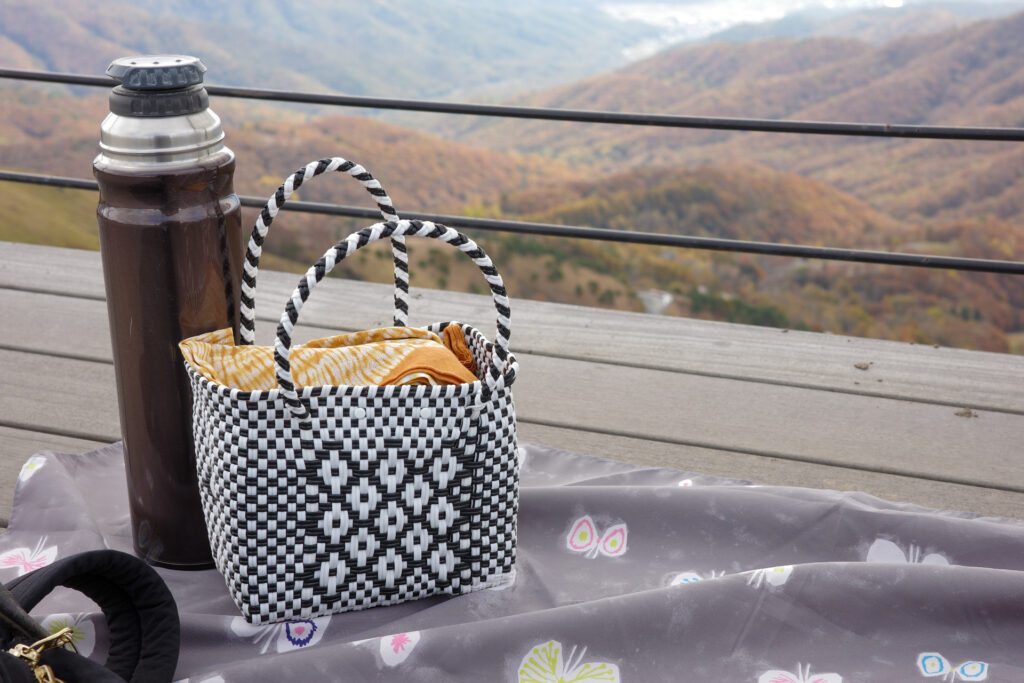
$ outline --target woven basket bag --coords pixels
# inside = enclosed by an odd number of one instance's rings
[[[429,222],[399,220],[382,186],[360,166],[336,157],[311,163],[288,178],[268,202],[256,223],[246,258],[241,311],[241,343],[253,344],[255,280],[262,244],[274,215],[303,181],[330,171],[348,172],[372,193],[387,221],[357,231],[330,249],[299,281],[280,320],[274,349],[277,389],[249,392],[208,381],[186,362],[194,394],[194,436],[201,498],[214,560],[240,610],[250,623],[261,624],[387,605],[438,594],[457,595],[511,581],[515,558],[518,475],[516,425],[511,389],[519,367],[509,350],[509,302],[502,280],[489,258],[473,241],[452,228]],[[303,305],[317,285],[337,263],[368,243],[390,237],[395,255],[395,324],[405,326],[408,309],[408,270],[404,236],[426,237],[456,246],[477,264],[490,286],[497,313],[497,334],[493,344],[471,326],[461,326],[477,366],[478,381],[458,385],[348,386],[294,386],[289,364],[292,331]],[[426,328],[441,333],[450,323],[441,322]]]

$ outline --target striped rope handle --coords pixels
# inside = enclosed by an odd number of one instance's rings
[[[503,372],[509,353],[510,321],[510,303],[502,280],[491,260],[481,248],[468,237],[452,228],[427,221],[401,221],[378,223],[352,234],[329,249],[319,261],[309,269],[300,281],[286,305],[278,327],[275,345],[275,358],[277,382],[284,399],[304,430],[311,428],[309,411],[299,399],[290,369],[289,358],[292,333],[300,311],[313,289],[339,262],[363,246],[384,238],[409,235],[426,237],[439,240],[459,248],[476,263],[490,286],[497,314],[497,330],[490,364],[481,390],[480,401],[487,401],[491,393],[504,387],[505,378]]]
[[[363,166],[339,157],[334,157],[311,162],[288,177],[270,198],[257,219],[248,245],[242,279],[240,317],[240,329],[241,345],[254,345],[255,301],[255,287],[262,247],[270,226],[279,211],[291,196],[306,180],[331,171],[346,172],[361,183],[374,198],[384,220],[398,220],[398,215],[389,197],[379,182]],[[408,255],[404,237],[398,236],[391,240],[393,254],[395,283],[394,298],[394,325],[407,326],[409,281]]]

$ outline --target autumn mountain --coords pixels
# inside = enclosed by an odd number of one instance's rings
[[[235,178],[238,191],[245,194],[270,195],[284,176],[312,159],[328,156],[343,156],[365,161],[391,190],[398,206],[417,210],[454,211],[501,193],[522,189],[533,183],[549,182],[572,177],[564,164],[533,157],[494,151],[446,141],[427,134],[375,120],[349,115],[309,117],[271,107],[224,100],[213,103],[223,120],[228,144],[240,160]],[[20,84],[4,89],[0,102],[0,164],[6,167],[81,177],[91,176],[91,163],[98,151],[98,129],[107,110],[106,95],[75,97]],[[358,185],[331,178],[303,187],[303,198],[373,205]]]
[[[492,151],[443,140],[423,133],[366,118],[342,115],[311,117],[269,106],[225,100],[213,104],[223,119],[228,143],[238,159],[234,185],[240,194],[270,197],[285,176],[313,159],[339,155],[364,163],[384,183],[399,210],[455,212],[488,202],[494,196],[575,177],[563,164],[534,157]],[[3,89],[0,98],[0,167],[75,177],[91,177],[91,163],[98,151],[98,126],[107,112],[106,94],[78,97],[40,87],[17,85]],[[268,251],[294,259],[292,263],[275,262],[274,266],[294,269],[316,258],[354,223],[314,216],[291,216],[279,223],[268,243]],[[85,235],[96,230],[92,210],[64,230],[50,221],[26,224],[0,223],[0,238],[77,247],[96,243]],[[298,194],[301,199],[374,207],[372,200],[358,184],[337,176],[306,184]],[[28,186],[12,186],[11,192],[23,197]],[[255,220],[255,211],[245,210],[246,220]],[[59,215],[68,216],[62,209],[53,209]]]
[[[563,277],[576,285],[575,296],[592,305],[627,305],[636,293],[650,287],[666,290],[676,295],[668,313],[741,322],[1002,351],[1015,348],[1014,331],[1024,329],[1024,282],[1020,277],[725,254],[548,240],[545,264],[549,293],[561,290],[562,300],[573,301],[571,287],[562,284]],[[609,229],[653,231],[693,235],[964,256],[1004,260],[1024,252],[1024,226],[991,218],[927,225],[910,224],[885,215],[863,202],[821,182],[757,165],[727,163],[695,168],[640,168],[593,181],[578,181],[511,194],[500,204],[503,212],[543,222],[591,225]],[[614,276],[614,286],[588,281],[578,286],[584,272]]]
[[[552,3],[541,0],[430,0],[427,12],[421,0],[376,0],[371,3],[305,0],[301,3],[255,0],[4,0],[0,5],[0,54],[5,67],[100,74],[110,61],[123,55],[170,52],[200,55],[210,68],[210,82],[246,86],[400,97],[466,97],[468,93],[490,92],[505,95],[603,72],[626,63],[622,49],[657,32],[641,23],[614,21],[594,1],[568,0]]]
[[[880,46],[844,39],[822,38],[696,45],[669,51],[616,72],[532,96],[521,102],[534,106],[636,111],[697,115],[933,125],[1024,126],[1024,12],[1007,18],[980,22],[961,29],[936,34],[900,38]],[[742,159],[800,173],[834,185],[895,216],[913,220],[964,218],[987,214],[1014,221],[1024,209],[1024,145],[1008,143],[880,140],[805,136],[686,131],[573,124],[502,122],[479,120],[447,132],[457,140],[493,148],[543,154],[581,167],[609,171],[623,167],[689,165]]]
[[[214,99],[239,162],[235,184],[240,193],[267,197],[285,175],[311,159],[338,154],[363,162],[385,183],[400,210],[457,213],[665,233],[1019,260],[1024,252],[1024,146],[1017,144],[851,139],[473,119],[443,130],[456,141],[363,117],[286,109],[266,104]],[[666,313],[1001,351],[1024,350],[1024,281],[1018,278],[660,249],[609,243],[479,234],[517,297],[640,310],[642,291],[659,288],[674,295]],[[525,102],[542,106],[801,119],[885,121],[897,123],[1024,126],[1024,14],[937,34],[900,38],[880,46],[836,37],[681,47],[614,73],[536,95]],[[106,104],[104,94],[74,94],[62,87],[22,84],[3,87],[0,99],[0,167],[88,177]],[[95,247],[92,202],[87,194],[7,184],[8,199],[19,207],[0,228],[0,239]],[[267,244],[270,268],[301,269],[358,223],[290,214],[276,223]],[[442,249],[412,245],[413,284],[482,292],[474,266]],[[300,198],[371,206],[358,185],[336,177],[303,186]],[[370,251],[342,264],[339,275],[389,281],[391,261],[384,250]],[[47,221],[31,219],[42,210]]]

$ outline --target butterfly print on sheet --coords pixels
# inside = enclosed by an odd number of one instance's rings
[[[747,584],[757,588],[764,586],[769,586],[776,587],[784,585],[788,580],[793,570],[793,565],[786,565],[767,568],[763,568],[741,573],[748,577]]]
[[[583,662],[586,651],[585,647],[577,651],[576,647],[572,648],[567,657],[563,658],[562,643],[553,640],[538,645],[531,649],[523,659],[518,670],[518,683],[571,683],[606,682],[618,683],[620,679],[618,665],[602,662]]]
[[[609,557],[616,557],[624,555],[627,549],[628,531],[626,524],[622,523],[611,526],[603,534],[599,534],[591,517],[585,516],[576,520],[572,526],[566,541],[567,547],[570,551],[583,553],[590,558],[596,558],[599,554]]]
[[[272,647],[277,653],[281,653],[314,645],[322,638],[331,617],[331,615],[313,619],[292,621],[266,625],[251,625],[242,617],[236,617],[231,620],[230,631],[238,636],[252,640],[260,649],[261,654],[267,653]]]
[[[686,585],[696,583],[705,580],[717,579],[724,576],[725,572],[712,570],[703,576],[695,571],[691,570],[673,575],[669,582],[668,586]]]
[[[85,613],[70,614],[66,613],[56,613],[48,616],[39,623],[49,634],[54,634],[65,628],[71,628],[71,640],[78,654],[87,657],[93,652],[96,642],[96,625],[91,621],[89,614]]]
[[[939,553],[930,553],[924,554],[921,547],[913,544],[909,545],[907,553],[895,543],[889,540],[879,538],[874,541],[868,550],[865,561],[876,563],[901,563],[943,565],[950,565],[949,560],[943,555]]]
[[[18,577],[51,564],[57,558],[57,546],[44,547],[48,538],[44,536],[40,538],[34,548],[20,547],[0,554],[0,569],[16,568]]]
[[[797,673],[779,670],[771,670],[761,674],[758,679],[758,683],[842,683],[842,677],[836,673],[810,674],[810,663],[804,668],[799,662],[796,667]]]
[[[405,661],[413,651],[420,640],[420,631],[410,631],[381,637],[379,646],[381,658],[387,666],[393,667]]]
[[[517,457],[516,461],[516,465],[521,471],[524,467],[527,459],[527,453],[524,447],[518,447],[515,452]]]
[[[920,653],[917,658],[917,666],[923,677],[936,677],[941,676],[942,680],[955,681],[982,681],[988,678],[988,663],[979,661],[967,661],[955,667],[950,665],[949,661],[941,654],[934,652]]]
[[[38,455],[33,455],[24,463],[19,473],[18,481],[23,483],[27,481],[48,462],[45,457]]]

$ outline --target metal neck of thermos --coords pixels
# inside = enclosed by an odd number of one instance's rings
[[[122,83],[110,93],[110,112],[101,124],[100,153],[94,163],[100,169],[130,171],[183,168],[231,153],[223,144],[224,136],[220,118],[208,107],[208,95],[202,83],[205,68],[197,58],[178,55],[151,55],[118,59],[108,69],[106,73]]]

